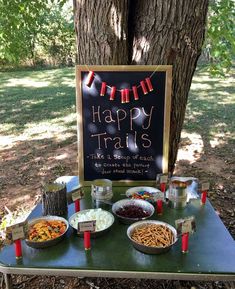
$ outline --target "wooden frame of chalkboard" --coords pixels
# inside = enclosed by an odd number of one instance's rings
[[[82,185],[90,185],[94,179],[109,179],[113,181],[113,185],[156,185],[156,174],[168,173],[168,159],[172,79],[172,66],[166,65],[139,66],[135,65],[125,66],[97,66],[77,65],[76,71],[77,114],[78,118],[78,148],[79,178]],[[95,72],[91,80],[91,85],[86,85],[91,72]],[[115,91],[113,100],[110,100],[112,86]],[[147,93],[145,94],[140,82],[144,82]],[[134,98],[133,86],[137,87],[137,94]],[[104,83],[104,95],[101,95],[102,83]]]

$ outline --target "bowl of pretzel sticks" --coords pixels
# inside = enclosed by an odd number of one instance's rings
[[[177,233],[176,229],[172,226],[164,222],[153,220],[147,220],[141,221],[135,223],[128,227],[127,235],[135,249],[147,254],[159,254],[167,252],[177,241]]]

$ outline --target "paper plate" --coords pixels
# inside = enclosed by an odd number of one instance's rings
[[[128,198],[141,199],[149,201],[155,201],[158,199],[162,199],[164,195],[163,194],[160,190],[153,187],[141,186],[137,187],[133,187],[129,189],[126,191],[126,195]]]

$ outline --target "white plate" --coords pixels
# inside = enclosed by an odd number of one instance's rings
[[[133,197],[134,194],[137,194],[141,196],[143,195],[139,192],[148,192],[150,196],[149,198],[143,198],[144,200],[155,201],[158,199],[162,199],[164,196],[164,195],[160,190],[153,187],[150,187],[141,186],[137,187],[133,187],[127,190],[126,192],[126,196],[129,197]]]

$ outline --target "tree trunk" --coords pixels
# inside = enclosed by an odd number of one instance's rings
[[[75,18],[74,17],[77,43],[78,64],[97,65],[115,65],[128,64],[128,8],[127,10],[128,0],[100,0],[96,1],[90,0],[74,0],[74,4]]]
[[[201,50],[204,38],[208,0],[193,0],[189,1],[181,0],[137,0],[133,1],[123,0],[100,0],[94,1],[90,0],[74,0],[75,16],[75,25],[77,38],[78,64],[95,64],[99,65],[106,64],[131,64],[156,65],[169,64],[173,65],[172,104],[171,115],[169,163],[169,172],[173,172],[176,159],[189,91],[192,79]]]

